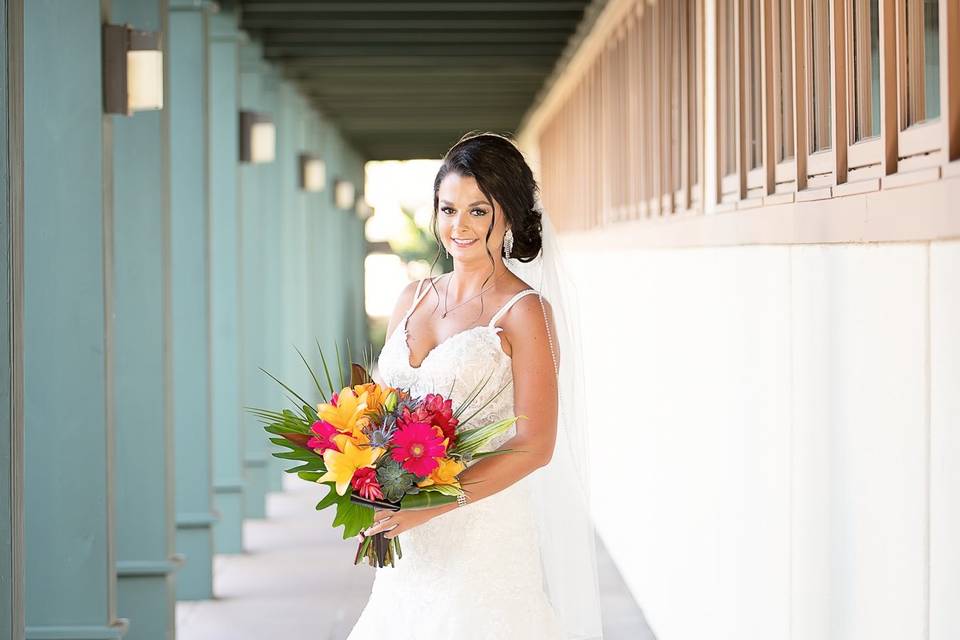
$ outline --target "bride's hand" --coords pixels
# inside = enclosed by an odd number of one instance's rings
[[[376,510],[373,525],[360,533],[360,540],[381,532],[385,532],[385,537],[390,539],[406,531],[422,524],[436,516],[428,509],[404,511]]]

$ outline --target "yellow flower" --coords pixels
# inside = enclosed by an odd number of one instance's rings
[[[320,483],[332,481],[336,482],[336,490],[339,495],[344,495],[357,469],[369,467],[373,467],[377,458],[383,453],[383,448],[359,447],[349,440],[345,440],[343,453],[332,448],[326,450],[323,457],[328,471],[316,481]]]
[[[430,475],[418,484],[420,488],[435,485],[450,485],[458,487],[460,486],[459,482],[456,477],[460,473],[466,468],[463,463],[447,458],[440,458],[438,467],[433,470]]]
[[[342,433],[347,434],[359,442],[365,441],[366,437],[360,430],[367,423],[363,422],[358,423],[363,417],[364,413],[367,409],[367,393],[356,394],[351,388],[346,387],[338,395],[336,407],[332,404],[318,404],[317,409],[318,418],[329,423]]]
[[[380,411],[390,393],[394,392],[392,388],[384,386],[372,382],[361,385],[357,385],[353,387],[354,393],[359,396],[365,393],[367,398],[366,401],[366,411],[372,413],[376,413]]]

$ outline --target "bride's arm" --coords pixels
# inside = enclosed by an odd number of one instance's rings
[[[549,304],[545,300],[542,306],[538,296],[530,295],[519,300],[504,317],[501,327],[511,349],[515,416],[523,416],[516,423],[516,435],[502,445],[500,449],[509,449],[512,453],[484,458],[472,465],[459,476],[469,501],[475,502],[503,490],[550,461],[555,444],[557,431],[558,399],[557,383],[550,343],[551,338],[559,366],[559,356]],[[544,311],[551,322],[549,337],[544,318]]]

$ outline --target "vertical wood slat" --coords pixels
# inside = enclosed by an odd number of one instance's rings
[[[649,143],[651,151],[651,170],[650,174],[651,186],[649,205],[650,216],[659,216],[662,212],[660,195],[662,188],[662,177],[663,161],[661,112],[662,80],[662,56],[659,51],[658,24],[658,13],[655,6],[650,6],[647,16],[650,80],[649,90],[650,90],[649,116],[651,124]]]
[[[688,183],[688,176],[684,169],[684,162],[689,153],[687,146],[688,125],[687,120],[688,115],[685,103],[686,87],[686,79],[684,68],[686,58],[683,19],[685,15],[684,6],[687,2],[672,2],[670,30],[670,40],[673,51],[672,77],[673,83],[672,98],[673,159],[672,168],[671,195],[673,201],[674,213],[680,212],[687,207],[688,199],[683,190]]]
[[[794,24],[794,72],[793,77],[794,89],[793,93],[794,101],[794,148],[795,154],[797,187],[798,191],[805,189],[807,185],[807,158],[809,153],[808,146],[809,105],[808,96],[810,89],[808,85],[808,57],[805,53],[807,38],[807,22],[805,18],[808,4],[814,0],[794,0],[793,20]]]
[[[703,146],[705,121],[704,94],[704,67],[706,63],[704,59],[704,41],[703,2],[695,2],[694,19],[692,37],[693,41],[695,70],[694,79],[696,86],[692,97],[694,105],[696,136],[693,143],[693,150],[690,154],[694,156],[695,177],[693,182],[696,186],[695,195],[695,207],[702,213],[705,200],[706,181],[704,177],[706,171],[706,153]]]
[[[763,0],[761,22],[763,34],[761,72],[763,91],[761,106],[762,113],[761,122],[764,133],[762,149],[763,179],[763,195],[775,192],[777,158],[775,133],[777,125],[775,115],[777,101],[774,94],[779,87],[777,80],[778,74],[774,66],[777,55],[774,48],[779,27],[774,6],[780,0]]]
[[[688,47],[689,25],[688,16],[694,9],[685,2],[677,2],[676,7],[674,32],[677,36],[677,62],[675,66],[677,76],[678,118],[678,137],[677,141],[680,151],[677,166],[677,176],[674,188],[676,195],[678,210],[689,208],[690,204],[690,141],[691,135],[690,92],[691,88],[690,69],[690,52]]]
[[[807,72],[810,95],[809,126],[812,137],[805,142],[805,148],[809,154],[829,148],[823,146],[825,140],[831,137],[829,129],[830,94],[823,91],[825,87],[829,90],[829,80],[824,83],[824,73],[829,71],[830,48],[821,46],[819,37],[830,32],[829,13],[823,0],[809,0],[810,11],[808,16],[810,37],[805,40],[803,45],[810,60]]]
[[[881,55],[881,89],[880,104],[882,124],[881,129],[883,175],[888,175],[896,171],[898,158],[897,93],[896,18],[896,0],[879,0],[880,17],[879,44]]]
[[[627,219],[635,219],[637,215],[637,204],[639,200],[639,174],[641,166],[639,159],[638,131],[639,125],[637,80],[639,76],[637,65],[637,17],[635,12],[630,12],[625,42],[627,58],[627,63],[625,73],[627,96],[627,129],[624,133],[623,138],[626,142],[628,167],[627,174],[628,185],[626,194],[628,205]]]
[[[846,12],[844,11],[843,0],[833,0],[831,4],[833,21],[833,28],[830,46],[833,52],[832,61],[833,61],[831,83],[833,88],[831,100],[832,115],[835,123],[832,129],[832,140],[835,156],[835,180],[837,184],[846,182],[848,164],[847,159],[848,147],[847,143],[848,119],[846,104],[848,95],[846,39]]]
[[[641,158],[643,166],[641,170],[642,182],[640,213],[645,217],[651,215],[651,202],[653,195],[652,171],[653,167],[653,149],[651,132],[653,126],[651,105],[652,101],[651,83],[653,75],[650,55],[649,22],[645,6],[641,3],[638,8],[640,20],[638,38],[638,53],[640,60],[640,114],[641,122],[640,141],[642,153]]]
[[[941,64],[946,64],[946,70],[944,74],[944,93],[947,107],[944,114],[947,122],[947,160],[952,161],[960,159],[960,3],[953,1],[941,2],[941,11],[944,18],[940,27],[946,31],[941,38],[944,53],[941,57]]]

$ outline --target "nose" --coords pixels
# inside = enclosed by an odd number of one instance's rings
[[[464,229],[469,227],[468,221],[469,211],[459,210],[456,214],[454,218],[454,229]]]

